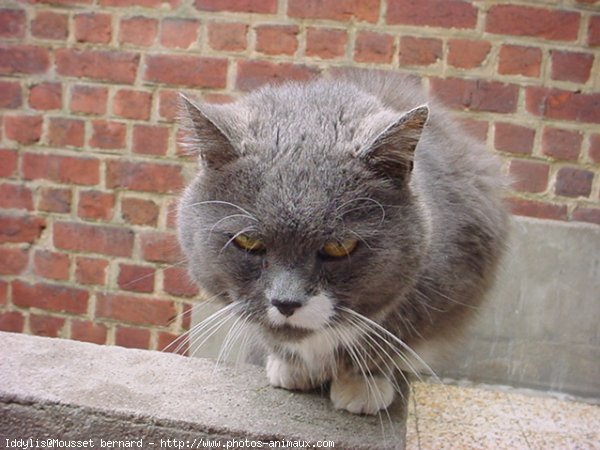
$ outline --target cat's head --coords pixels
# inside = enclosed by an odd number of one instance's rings
[[[234,103],[223,105],[198,105],[184,98],[183,107],[189,147],[200,156],[199,172],[182,197],[179,212],[179,231],[181,245],[188,259],[190,273],[204,290],[238,304],[240,313],[261,326],[266,333],[283,340],[297,338],[348,319],[340,310],[343,306],[373,319],[401,299],[403,293],[412,286],[426,242],[426,230],[422,209],[410,185],[413,155],[428,115],[426,105],[405,112],[388,110],[374,97],[345,82],[314,81],[306,84],[289,84],[264,88]]]

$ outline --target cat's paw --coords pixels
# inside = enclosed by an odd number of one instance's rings
[[[336,409],[344,409],[355,414],[364,414],[375,415],[381,410],[388,408],[394,399],[395,393],[394,386],[389,380],[382,376],[368,376],[368,382],[363,376],[353,375],[349,375],[333,380],[331,384],[330,397],[333,404]]]
[[[267,359],[266,370],[268,379],[270,384],[275,387],[279,387],[291,390],[308,390],[313,388],[313,386],[308,378],[302,374],[299,369],[280,358],[274,355],[269,355]]]

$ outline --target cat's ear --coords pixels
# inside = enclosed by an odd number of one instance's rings
[[[423,105],[409,111],[400,117],[394,120],[367,145],[360,150],[357,155],[377,171],[393,179],[403,179],[412,172],[414,152],[421,137],[422,131],[427,121],[429,114],[429,109],[427,105]]]
[[[240,156],[232,144],[232,138],[233,130],[232,123],[236,119],[231,115],[235,115],[229,106],[205,104],[199,105],[180,93],[180,105],[179,122],[185,134],[184,145],[191,153],[199,154],[202,161],[208,168],[218,169],[236,159]]]

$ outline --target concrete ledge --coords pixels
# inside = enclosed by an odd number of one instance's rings
[[[187,448],[201,448],[200,439],[220,441],[223,448],[234,439],[268,442],[283,441],[311,441],[309,448],[318,441],[333,441],[336,448],[361,449],[404,448],[406,409],[404,402],[398,400],[388,416],[374,417],[356,416],[333,409],[326,395],[294,393],[269,387],[261,369],[254,366],[223,366],[215,370],[213,361],[148,351],[110,347],[65,340],[45,338],[0,332],[0,438],[4,439],[51,438],[64,440],[93,439],[99,448],[99,440],[144,440],[143,448],[161,448],[160,439],[175,439],[188,442]]]

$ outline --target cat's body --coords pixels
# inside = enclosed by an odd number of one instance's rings
[[[415,83],[396,74],[352,74],[343,79],[323,79],[263,88],[232,104],[196,106],[185,101],[190,144],[203,158],[199,173],[182,197],[179,215],[180,240],[189,262],[191,275],[207,291],[237,305],[231,309],[258,328],[268,349],[267,374],[272,385],[293,389],[309,389],[331,380],[331,397],[336,407],[359,413],[375,413],[390,404],[394,396],[394,371],[414,358],[408,347],[448,335],[460,327],[466,314],[477,306],[490,286],[507,233],[507,218],[499,196],[502,184],[497,161],[461,131],[438,106],[427,107]]]

